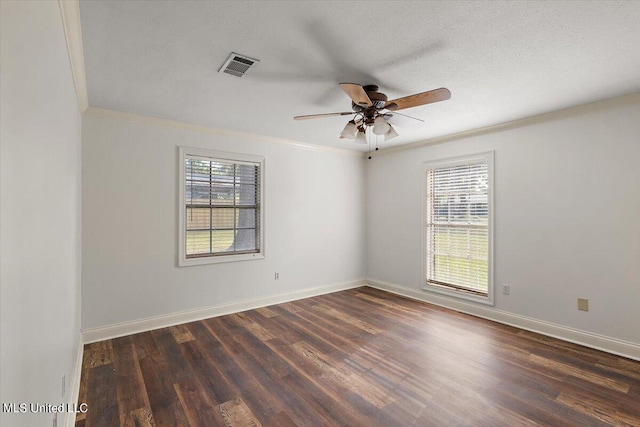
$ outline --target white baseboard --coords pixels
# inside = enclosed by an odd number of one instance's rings
[[[87,329],[82,331],[82,337],[85,344],[147,331],[175,325],[238,312],[315,296],[364,286],[366,282],[363,278],[353,281],[307,289],[288,293],[208,307],[163,315],[100,327]]]
[[[80,385],[81,379],[83,356],[84,343],[81,335],[80,336],[71,380],[68,391],[67,404],[67,408],[83,402],[78,402]],[[63,425],[66,427],[75,427],[75,422],[76,414],[72,412],[67,412]]]
[[[617,355],[640,361],[640,344],[629,342],[536,319],[500,310],[484,305],[477,305],[460,300],[454,300],[423,291],[395,284],[373,279],[366,279],[367,286],[447,308],[500,323],[578,344]]]

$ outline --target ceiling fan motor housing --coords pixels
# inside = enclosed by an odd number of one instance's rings
[[[379,109],[384,107],[387,101],[387,97],[385,94],[375,91],[371,92],[366,92],[369,97],[373,105],[376,109]]]
[[[364,90],[371,101],[374,107],[377,109],[383,108],[386,103],[387,99],[386,95],[378,91],[378,85],[367,85],[363,87],[363,91]]]
[[[362,87],[366,93],[372,104],[371,106],[365,106],[357,104],[354,102],[352,102],[352,107],[353,111],[363,113],[367,117],[375,117],[377,110],[384,108],[388,99],[386,95],[378,91],[378,86],[374,85],[367,85]]]

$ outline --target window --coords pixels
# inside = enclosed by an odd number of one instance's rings
[[[466,157],[425,163],[426,192],[425,227],[425,250],[426,276],[425,289],[492,304],[493,300],[492,277],[492,183],[493,152]]]
[[[179,265],[182,266],[263,258],[263,199],[262,194],[264,159],[259,157],[180,147],[180,238]]]

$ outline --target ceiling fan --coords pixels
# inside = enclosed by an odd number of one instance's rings
[[[341,83],[340,86],[347,95],[351,98],[353,111],[295,116],[294,120],[302,120],[335,116],[356,115],[353,119],[348,122],[340,134],[340,138],[352,139],[363,144],[367,144],[367,130],[375,135],[384,136],[385,142],[399,135],[391,125],[408,128],[417,128],[423,125],[424,121],[413,117],[398,113],[396,111],[450,99],[451,93],[446,87],[411,95],[388,101],[386,95],[378,91],[378,85],[362,85],[351,83]]]

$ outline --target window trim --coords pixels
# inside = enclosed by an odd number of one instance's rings
[[[264,169],[265,161],[264,157],[244,154],[217,151],[208,149],[179,146],[178,169],[179,173],[178,180],[179,185],[178,192],[179,196],[178,211],[178,266],[180,267],[241,261],[263,259],[265,255],[264,226],[265,205],[264,196]],[[260,202],[259,217],[259,237],[260,245],[259,252],[254,253],[226,254],[186,258],[186,218],[185,207],[186,203],[185,160],[187,156],[200,157],[240,163],[246,162],[260,164],[260,175],[259,198]]]
[[[422,290],[493,306],[495,293],[493,259],[494,261],[494,188],[495,184],[494,171],[494,150],[489,151],[444,158],[423,162],[422,175],[422,191],[421,196],[422,204],[422,271],[421,276]],[[488,174],[488,208],[489,212],[488,223],[488,286],[487,297],[464,290],[457,290],[448,286],[441,286],[427,283],[426,279],[427,269],[427,186],[426,173],[430,169],[455,166],[476,162],[486,162]]]

